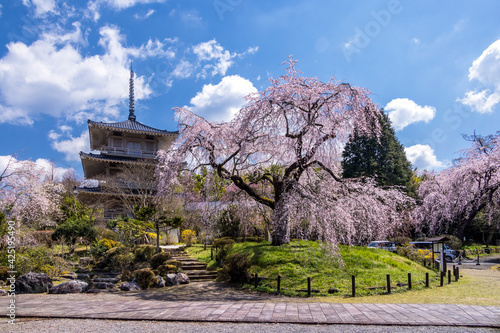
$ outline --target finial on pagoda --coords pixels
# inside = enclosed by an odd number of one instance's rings
[[[135,121],[136,119],[134,107],[134,73],[132,67],[132,62],[130,62],[130,70],[129,89],[129,115],[128,119],[131,120]]]

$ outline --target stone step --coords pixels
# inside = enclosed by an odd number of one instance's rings
[[[217,273],[213,271],[208,271],[202,270],[204,271],[184,271],[190,278],[193,277],[209,276],[215,278],[217,275]]]
[[[178,260],[183,264],[202,264],[202,262],[192,259],[188,259],[190,260]]]
[[[191,264],[189,265],[182,265],[181,267],[184,271],[189,270],[202,270],[206,269],[206,265],[204,264]]]
[[[217,272],[211,271],[206,270],[206,264],[203,263],[189,256],[183,251],[171,251],[172,257],[171,259],[175,260],[180,261],[182,265],[181,267],[183,271],[189,278],[191,282],[213,280],[217,278]]]
[[[217,276],[207,275],[194,276],[190,276],[188,275],[190,282],[204,281],[211,280],[215,280]]]

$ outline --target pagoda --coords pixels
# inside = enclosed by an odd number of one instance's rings
[[[138,188],[137,184],[131,187],[129,182],[118,182],[118,188],[112,189],[105,185],[112,182],[114,177],[119,177],[120,173],[126,168],[130,169],[135,167],[148,170],[153,173],[158,161],[156,157],[159,149],[167,150],[171,144],[178,136],[178,131],[169,131],[154,128],[141,123],[136,120],[134,104],[134,73],[131,67],[129,85],[129,115],[126,121],[108,123],[88,120],[90,144],[91,153],[80,152],[81,159],[85,178],[97,180],[97,186],[84,186],[76,189],[80,198],[87,202],[97,202],[103,205],[103,219],[107,220],[122,216],[132,216],[129,205],[125,205],[123,201],[124,195],[131,197],[138,196],[140,192],[154,195],[155,189]]]

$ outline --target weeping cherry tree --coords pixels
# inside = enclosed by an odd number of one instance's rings
[[[309,232],[330,243],[362,243],[373,237],[385,237],[402,223],[401,209],[409,199],[397,189],[382,189],[369,179],[342,180],[339,176],[341,155],[345,144],[354,128],[360,133],[377,136],[380,132],[377,117],[378,107],[370,100],[368,90],[333,80],[323,83],[316,78],[302,77],[296,67],[296,61],[290,56],[286,74],[276,79],[270,79],[270,87],[259,93],[247,96],[247,104],[229,122],[210,122],[185,108],[176,108],[176,115],[179,125],[179,136],[170,149],[159,153],[160,162],[157,172],[160,181],[159,195],[167,195],[177,177],[179,169],[184,168],[195,171],[203,167],[210,167],[222,178],[230,181],[256,203],[268,207],[273,210],[272,233],[272,245],[278,245],[290,243],[290,230],[299,224],[306,225]]]

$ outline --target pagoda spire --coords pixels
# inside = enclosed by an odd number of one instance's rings
[[[129,89],[129,115],[128,119],[133,121],[137,120],[136,119],[134,107],[134,73],[132,67],[132,61],[130,64],[130,70]]]

